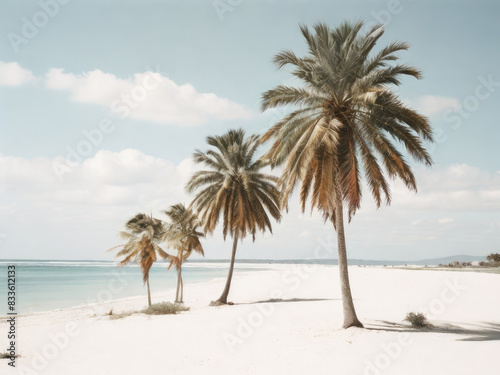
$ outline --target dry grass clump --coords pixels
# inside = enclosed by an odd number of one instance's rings
[[[120,319],[133,315],[137,311],[118,313],[114,313],[113,308],[111,308],[109,312],[105,314],[104,315],[104,316],[108,316],[110,320],[115,320]]]
[[[415,313],[411,312],[407,314],[405,319],[404,320],[409,322],[413,328],[426,328],[431,327],[431,325],[428,321],[426,316],[422,313]]]
[[[127,312],[125,313],[115,314],[109,315],[109,317],[111,320],[115,320],[124,318],[132,315],[135,312]]]
[[[175,314],[179,312],[185,311],[189,311],[189,307],[185,307],[184,305],[180,304],[175,304],[168,302],[163,302],[155,304],[154,304],[142,311],[142,313],[150,315],[156,315]]]
[[[8,353],[10,352],[3,352],[1,353],[0,354],[0,359],[10,359],[12,356]],[[15,357],[20,357],[20,355],[16,354]]]
[[[182,304],[176,304],[168,302],[162,302],[160,303],[154,304],[147,308],[143,310],[139,311],[133,311],[118,313],[114,313],[113,309],[103,315],[111,320],[116,320],[120,319],[139,313],[143,313],[149,315],[157,315],[176,314],[176,313],[189,310],[189,307],[186,307]]]

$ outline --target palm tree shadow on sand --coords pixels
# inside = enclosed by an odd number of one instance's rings
[[[341,300],[339,299],[317,298],[294,298],[288,299],[275,298],[271,299],[265,300],[251,302],[241,303],[233,303],[236,305],[258,304],[263,303],[279,303],[298,302],[307,302],[328,301],[332,301]]]
[[[418,332],[437,333],[454,334],[460,336],[468,336],[455,339],[458,341],[495,341],[500,340],[500,323],[482,322],[475,324],[463,324],[471,328],[466,328],[450,324],[446,324],[434,325],[428,328],[424,328],[420,329],[416,328],[412,328],[407,325],[393,322],[378,320],[379,324],[366,324],[365,328],[369,330],[401,332]]]

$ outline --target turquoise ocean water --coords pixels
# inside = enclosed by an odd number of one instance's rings
[[[31,260],[0,260],[0,273],[2,281],[0,285],[0,315],[4,315],[7,311],[7,269],[8,265],[14,264],[16,268],[16,307],[19,314],[50,310],[71,307],[99,301],[145,295],[146,289],[142,281],[142,274],[140,268],[136,265],[130,265],[117,269],[117,263],[109,261],[65,261]],[[218,278],[225,278],[227,274],[227,264],[215,263],[186,263],[183,268],[183,278],[184,284],[209,281]],[[176,272],[174,268],[167,272],[167,263],[161,263],[153,266],[150,272],[150,284],[152,293],[165,291],[176,286]],[[256,270],[256,267],[247,268],[239,266],[238,270],[245,271]]]
[[[21,314],[64,308],[128,297],[146,295],[146,289],[142,281],[142,274],[138,265],[130,265],[117,269],[117,261],[64,261],[42,260],[0,260],[0,316],[7,313],[7,267],[11,264],[16,265],[16,300],[17,312]],[[183,267],[183,275],[184,285],[200,282],[207,282],[216,278],[223,278],[227,277],[228,262],[217,260],[203,260],[205,261],[187,262]],[[167,272],[168,263],[156,262],[150,272],[151,293],[163,292],[176,286],[176,273],[174,268]],[[269,268],[270,264],[279,263],[336,265],[337,260],[237,260],[236,272],[257,271]],[[455,260],[485,260],[484,257],[462,256],[412,261],[414,262],[349,259],[349,265],[404,265],[405,263],[419,265],[435,265]]]

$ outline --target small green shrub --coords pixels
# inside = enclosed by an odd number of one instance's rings
[[[411,312],[407,314],[405,319],[404,320],[409,322],[413,328],[426,328],[431,326],[427,319],[427,317],[422,313],[415,313]]]
[[[171,314],[175,314],[182,311],[188,311],[190,307],[186,307],[180,304],[175,304],[168,302],[162,302],[160,303],[154,304],[142,311],[144,313],[150,315],[158,315]]]
[[[491,265],[496,266],[494,267],[500,266],[500,254],[498,253],[491,253],[491,254],[487,256],[487,260],[489,261]]]

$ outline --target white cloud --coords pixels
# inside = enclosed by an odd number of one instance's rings
[[[0,86],[9,86],[13,87],[22,85],[34,80],[35,78],[31,71],[23,68],[16,62],[12,62],[8,63],[0,61]]]
[[[446,97],[438,96],[426,95],[418,98],[410,101],[410,102],[414,107],[425,115],[428,116],[438,115],[449,109],[457,109],[461,106],[459,100],[455,98]]]
[[[440,219],[439,218],[438,223],[443,224],[453,223],[455,221],[451,218],[442,218],[444,219]]]
[[[402,183],[395,183],[393,190],[393,203],[408,209],[421,210],[462,211],[474,212],[500,210],[500,176],[496,173],[492,173],[464,164],[456,164],[444,169],[418,169],[416,173],[418,189],[418,193],[409,192]]]
[[[98,205],[113,206],[132,206],[150,209],[156,205],[161,205],[172,200],[181,200],[185,198],[183,188],[193,168],[189,158],[176,166],[167,160],[146,155],[137,150],[127,149],[117,153],[103,150],[96,153],[94,157],[87,159],[73,167],[71,172],[65,173],[62,181],[58,180],[54,167],[54,162],[64,163],[62,156],[54,159],[42,158],[31,160],[17,157],[5,156],[0,157],[0,168],[2,172],[0,180],[3,187],[0,191],[9,196],[15,195],[28,200],[33,199],[36,204],[58,205],[63,204],[86,206]]]
[[[77,165],[60,181],[53,169],[54,161],[63,162],[62,157],[29,159],[0,155],[0,229],[9,236],[4,242],[4,247],[9,253],[3,257],[60,258],[90,259],[105,258],[104,250],[121,243],[116,233],[122,229],[125,221],[139,212],[153,213],[158,218],[167,219],[161,211],[178,202],[189,203],[183,188],[193,169],[191,161],[187,159],[176,165],[167,160],[146,155],[138,150],[127,149],[120,152],[101,151]],[[28,227],[33,236],[24,236]]]
[[[61,69],[52,69],[46,74],[45,81],[46,86],[50,89],[70,91],[71,99],[76,102],[97,104],[107,107],[112,112],[120,116],[160,123],[187,126],[200,125],[212,119],[221,120],[245,119],[251,116],[250,112],[242,106],[225,98],[221,98],[212,93],[200,93],[190,84],[179,85],[170,79],[158,73],[149,71],[137,74],[127,79],[121,79],[112,74],[96,70],[77,75],[70,73],[66,73]]]
[[[178,164],[131,149],[119,152],[102,151],[78,164],[60,181],[53,169],[53,161],[63,162],[62,157],[29,159],[0,155],[0,228],[5,237],[2,246],[13,254],[4,257],[16,257],[78,259],[107,259],[104,250],[120,243],[117,234],[127,219],[139,212],[152,212],[156,217],[165,218],[161,211],[178,202],[189,203],[191,198],[184,193],[185,184],[195,168],[189,158]],[[457,165],[439,170],[420,170],[416,173],[420,183],[419,194],[410,193],[396,185],[392,205],[375,210],[366,187],[361,209],[346,228],[349,258],[413,260],[464,253],[479,254],[491,252],[497,244],[500,206],[499,199],[489,201],[485,192],[493,196],[500,193],[500,176],[466,165]],[[284,214],[280,224],[273,222],[273,234],[258,235],[254,244],[249,237],[244,239],[238,251],[238,258],[311,258],[321,241],[336,244],[332,223],[324,222],[317,212],[301,214],[296,193],[290,203],[290,211]],[[231,243],[222,241],[219,227],[213,237],[209,236],[204,240],[207,257],[214,258],[228,257]],[[432,239],[432,245],[422,246],[422,239]],[[471,195],[474,199],[464,201],[463,196]],[[438,225],[452,222],[453,217],[453,225]],[[333,251],[329,257],[337,257]]]

